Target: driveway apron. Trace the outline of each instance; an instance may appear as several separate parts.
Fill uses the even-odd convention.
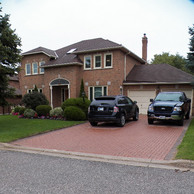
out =
[[[185,127],[189,121],[185,121],[185,126],[178,126],[174,124],[169,123],[165,124],[161,123],[157,123],[153,125],[147,125],[147,117],[144,115],[140,115],[140,119],[137,121],[131,121],[127,122],[125,126],[120,128],[113,124],[102,124],[96,127],[92,127],[87,121],[87,123],[47,133],[31,137],[19,140],[12,143],[23,146],[30,147],[46,149],[53,149],[67,151],[87,153],[116,156],[127,157],[150,159],[160,160],[164,160],[171,150],[181,135]]]

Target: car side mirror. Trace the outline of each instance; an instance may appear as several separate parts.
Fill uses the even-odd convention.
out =
[[[150,102],[153,102],[155,100],[151,99],[150,98]]]
[[[191,99],[187,99],[187,102],[190,103],[191,103]]]
[[[137,104],[137,101],[134,101],[135,104]]]

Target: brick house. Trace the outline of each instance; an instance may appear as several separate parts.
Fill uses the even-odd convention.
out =
[[[74,98],[79,96],[81,81],[83,79],[86,94],[90,100],[93,100],[95,96],[106,95],[110,95],[125,94],[132,98],[141,97],[147,92],[146,96],[150,98],[154,98],[156,93],[162,88],[158,87],[157,80],[151,84],[145,80],[137,82],[134,73],[138,68],[140,72],[144,71],[144,74],[148,75],[147,78],[151,76],[144,67],[148,67],[146,60],[147,60],[147,38],[145,34],[142,40],[142,58],[138,56],[120,44],[107,40],[101,38],[86,40],[76,43],[54,51],[43,47],[39,47],[22,54],[23,58],[22,57],[20,76],[20,88],[23,95],[32,91],[36,84],[39,91],[45,94],[52,107],[56,107],[61,106],[62,102],[68,98]],[[189,80],[183,81],[193,97],[193,90],[191,84],[191,75],[188,74],[185,78],[189,75]],[[150,104],[147,97],[144,102],[138,102],[140,106],[140,113],[145,113],[145,111],[141,104]],[[180,89],[178,79],[175,85],[173,82],[170,86],[174,89]],[[162,83],[168,87],[169,85],[166,81]],[[141,91],[137,96],[135,91]],[[187,73],[181,71],[182,75]],[[137,76],[141,78],[139,74]],[[177,71],[176,67],[174,70]]]

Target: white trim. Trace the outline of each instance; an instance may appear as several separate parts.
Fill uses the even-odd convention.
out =
[[[40,74],[44,74],[44,72],[40,72],[42,71],[40,70],[45,68],[41,67],[41,63],[44,63],[42,65],[46,64],[45,63],[45,61],[40,61],[39,64],[39,72]]]
[[[91,70],[92,68],[92,55],[88,55],[84,56],[84,70]],[[90,56],[90,68],[86,68],[86,60],[87,56],[89,58]]]
[[[23,53],[22,56],[24,56],[36,54],[42,53],[50,57],[54,57],[56,60],[57,56],[50,55],[47,53],[43,51],[38,51],[36,52]],[[54,53],[56,53],[55,51]]]
[[[94,67],[92,68],[97,69],[101,69],[102,67],[102,54],[95,54],[97,55],[93,55]],[[96,67],[96,57],[99,56],[101,57],[101,63],[100,67]]]
[[[144,82],[140,82],[136,83],[124,83],[122,84],[127,86],[128,85],[162,85],[163,84],[170,85],[173,84],[171,85],[178,84],[191,84],[191,82],[156,82],[152,83],[148,82],[150,83]]]
[[[104,56],[104,68],[113,68],[113,53],[105,53]],[[111,55],[111,66],[106,66],[106,57],[107,55]]]
[[[31,63],[26,63],[25,66],[25,75],[30,75],[31,75],[31,67]],[[30,73],[28,74],[27,71],[27,65],[29,65],[30,67]]]
[[[38,62],[33,62],[32,65],[32,73],[33,75],[37,75],[38,73]],[[37,64],[37,73],[34,73],[34,64]]]

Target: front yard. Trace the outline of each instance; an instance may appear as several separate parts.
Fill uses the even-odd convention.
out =
[[[84,122],[82,121],[63,121],[59,120],[39,119],[20,119],[16,116],[8,115],[2,115],[4,116],[0,116],[0,142],[10,142],[19,139],[23,138],[42,133],[62,128],[68,127],[82,123]]]

